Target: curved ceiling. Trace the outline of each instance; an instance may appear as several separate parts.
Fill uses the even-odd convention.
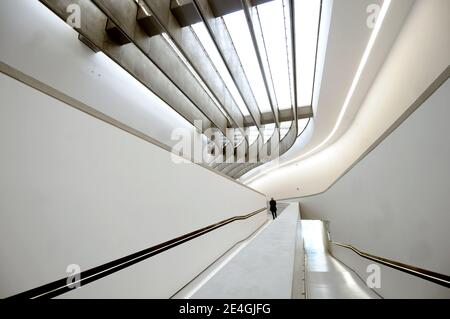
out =
[[[433,93],[435,89],[450,76],[450,42],[441,40],[447,38],[448,26],[448,13],[442,12],[442,2],[414,1],[393,1],[374,47],[374,53],[388,35],[394,42],[391,48],[387,47],[381,65],[377,70],[355,118],[348,129],[332,144],[316,153],[295,163],[272,171],[248,183],[249,186],[277,198],[296,198],[324,192],[374,148]],[[377,53],[371,56],[380,58]],[[369,59],[367,71],[371,64]]]
[[[308,64],[315,67],[313,98],[306,117],[313,115],[304,131],[302,125],[283,125],[297,122],[297,109],[279,105],[277,112],[265,112],[257,103],[249,82],[234,44],[233,37],[227,30],[226,15],[218,15],[211,11],[212,5],[224,3],[218,0],[190,0],[185,3],[199,11],[199,20],[184,24],[184,17],[177,17],[181,4],[174,8],[171,1],[161,1],[161,6],[149,0],[106,1],[95,0],[83,3],[83,8],[93,13],[106,23],[106,28],[95,19],[90,22],[97,27],[76,29],[84,38],[88,35],[102,51],[142,85],[152,91],[162,104],[170,106],[183,121],[179,121],[193,130],[194,119],[206,119],[199,129],[203,132],[214,125],[222,131],[232,127],[238,131],[254,129],[255,139],[261,141],[257,131],[272,123],[271,135],[267,134],[269,141],[274,135],[279,140],[276,127],[284,127],[281,133],[286,136],[281,142],[285,153],[273,161],[262,166],[243,164],[208,165],[216,170],[236,178],[248,171],[240,180],[247,184],[261,185],[276,175],[279,169],[297,165],[303,165],[309,156],[328,148],[337,141],[352,127],[367,95],[384,63],[410,9],[416,1],[368,0],[354,0],[344,1],[322,0],[320,31],[316,63],[312,61]],[[266,72],[268,59],[275,60],[284,55],[284,50],[277,55],[266,50],[266,45],[284,29],[287,61],[284,74],[286,82],[292,84],[293,70],[301,70],[289,59],[289,55],[301,57],[293,52],[315,51],[315,34],[313,45],[299,40],[294,47],[288,47],[298,35],[288,34],[295,29],[296,19],[285,19],[304,3],[309,6],[311,0],[278,0],[271,3],[264,0],[232,1],[240,6],[237,10],[242,10],[242,3],[246,3],[245,10],[236,14],[245,15],[239,21],[258,31],[257,26],[262,23],[261,31],[266,29],[266,40],[260,45],[252,38],[253,47],[259,54],[259,71],[273,86],[272,71]],[[270,14],[264,18],[264,2],[279,7],[279,31],[271,38],[265,26],[270,25]],[[373,14],[372,10],[375,5],[381,9],[378,21],[373,27],[368,24]],[[54,7],[62,3],[40,0],[64,19],[65,15]],[[143,11],[145,21],[155,24],[149,29],[142,25],[139,17]],[[259,92],[273,98],[274,89],[267,88]],[[108,31],[108,25],[112,25],[113,34],[122,34],[119,39]],[[197,30],[196,23],[200,23],[204,30]],[[249,151],[251,146],[240,143]],[[132,11],[121,10],[123,5]],[[302,105],[295,104],[299,112]],[[142,131],[142,127],[133,127]]]
[[[323,2],[317,66],[313,104],[314,116],[303,135],[296,142],[293,147],[278,160],[259,167],[241,177],[240,181],[252,185],[261,183],[258,179],[270,179],[270,175],[276,174],[276,170],[283,167],[295,165],[302,165],[302,160],[330,146],[344,134],[352,124],[366,96],[386,58],[393,44],[414,1],[395,2],[385,1],[377,1],[381,9],[377,25],[369,29],[367,22],[370,15],[367,10],[374,2],[369,0],[359,1],[333,1],[329,0]],[[368,60],[362,61],[365,54]],[[383,17],[383,7],[386,13]]]

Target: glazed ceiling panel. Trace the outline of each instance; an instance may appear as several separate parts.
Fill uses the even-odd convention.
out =
[[[213,159],[223,155],[235,162],[217,163],[213,160],[204,164],[235,177],[261,163],[238,163],[238,159],[247,160],[255,153],[258,160],[273,160],[273,154],[281,155],[290,148],[300,133],[298,121],[312,116],[311,99],[315,65],[319,0],[315,0],[308,5],[300,0],[231,0],[226,2],[215,0],[40,0],[63,20],[68,18],[68,4],[79,5],[82,16],[81,26],[77,28],[81,40],[95,52],[102,51],[191,123],[201,120],[201,127],[197,126],[206,135]],[[302,17],[311,16],[301,26],[303,32],[298,32],[292,17],[300,16],[297,10],[301,10]],[[215,139],[209,128],[219,131]],[[234,130],[233,134],[226,135],[230,128]]]

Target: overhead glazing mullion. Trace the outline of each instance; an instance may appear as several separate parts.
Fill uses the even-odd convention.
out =
[[[268,60],[270,65],[271,75],[278,107],[278,109],[291,109],[293,106],[292,95],[292,84],[290,66],[290,47],[287,40],[289,35],[289,22],[285,16],[285,8],[283,0],[275,0],[260,5],[256,8],[260,22],[266,46]]]
[[[262,71],[258,62],[257,56],[246,18],[243,11],[237,11],[223,17],[226,27],[229,32],[231,39],[243,68],[246,78],[248,79],[251,90],[257,102],[260,113],[271,112],[271,107],[267,92],[265,88]]]
[[[205,50],[214,65],[214,67],[225,83],[226,88],[229,90],[235,102],[239,108],[243,116],[248,116],[250,114],[243,100],[241,95],[236,86],[228,70],[210,35],[204,23],[200,22],[191,26],[192,29],[200,41],[201,44]]]
[[[261,116],[256,99],[243,68],[242,64],[223,17],[216,18],[210,5],[208,0],[194,0],[202,15],[205,25],[223,60],[244,101],[252,119],[257,127],[260,127],[261,120]]]
[[[142,52],[156,65],[161,69],[164,73],[194,104],[197,108],[211,120],[219,130],[225,133],[228,126],[228,120],[217,108],[207,107],[214,103],[208,95],[200,85],[175,53],[161,36],[148,37],[137,24],[136,20],[137,6],[133,0],[108,1],[104,0],[92,0],[108,17],[133,43]],[[173,67],[178,64],[180,67]]]
[[[223,79],[219,74],[209,56],[191,27],[179,27],[172,18],[166,13],[170,11],[170,1],[162,0],[153,0],[151,1],[144,1],[150,10],[158,20],[174,44],[187,61],[193,73],[197,74],[196,79],[204,84],[201,85],[213,95],[217,103],[218,108],[227,114],[231,125],[236,128],[243,130],[243,116],[233,96],[229,90]]]
[[[251,38],[251,42],[253,45],[262,78],[266,92],[267,97],[269,102],[270,108],[274,116],[274,121],[278,129],[279,123],[278,117],[279,117],[277,104],[276,99],[273,92],[273,85],[271,85],[270,74],[270,68],[267,63],[266,52],[264,42],[264,38],[262,37],[261,28],[259,25],[259,20],[258,15],[257,8],[252,5],[251,0],[241,0],[243,5],[243,11],[247,22],[248,28]]]
[[[298,45],[302,45],[296,51],[297,82],[298,106],[304,106],[311,105],[313,91],[317,43],[318,33],[320,18],[321,0],[296,0],[294,9],[295,33],[295,40]]]

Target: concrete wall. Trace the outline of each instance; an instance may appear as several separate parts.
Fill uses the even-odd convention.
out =
[[[77,263],[83,271],[233,216],[247,214],[267,205],[265,196],[195,164],[175,164],[167,151],[89,115],[5,75],[0,73],[0,261],[0,297],[7,297],[67,276],[66,266]],[[0,7],[0,57],[1,61],[90,106],[98,109],[157,139],[170,139],[171,127],[187,127],[182,120],[153,95],[124,74],[110,61],[92,53],[78,41],[74,32],[37,1],[2,1]],[[68,293],[61,297],[101,297],[168,298],[235,243],[249,235],[266,221],[266,214],[262,213],[244,221],[238,221],[112,275]],[[17,12],[21,12],[22,19],[17,19]]]
[[[366,252],[444,274],[450,275],[449,233],[447,228],[450,223],[450,198],[447,193],[450,188],[450,129],[448,122],[450,115],[449,103],[450,97],[450,83],[448,79],[429,99],[375,149],[337,182],[332,188],[322,194],[301,199],[302,218],[321,219],[329,220],[332,239],[339,242],[348,243]],[[404,273],[381,266],[381,287],[378,292],[386,298],[450,298],[450,290]],[[366,267],[370,262],[343,248],[333,246],[333,254],[347,265],[357,271],[363,278],[367,278]]]

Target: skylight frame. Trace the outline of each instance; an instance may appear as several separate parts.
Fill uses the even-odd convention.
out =
[[[312,101],[314,84],[317,49],[318,32],[320,25],[320,16],[322,0],[296,0],[293,13],[295,21],[295,28],[294,32],[296,47],[296,74],[297,106],[308,106],[312,105]]]
[[[198,73],[190,63],[171,38],[166,32],[162,32],[161,36],[176,54],[183,64],[189,71],[200,85],[215,105],[220,111],[229,123],[233,123],[230,117],[226,111],[222,106],[215,96]]]
[[[223,81],[226,87],[230,93],[243,116],[250,116],[249,110],[242,97],[237,87],[235,82],[232,77],[223,59],[205,25],[204,22],[200,22],[190,26],[192,31],[196,36],[212,63],[218,74]]]
[[[274,0],[258,5],[256,8],[266,44],[267,56],[268,62],[270,66],[270,74],[273,86],[277,104],[277,109],[282,110],[291,109],[294,105],[292,58],[291,23],[289,17],[289,8],[287,4],[284,0]]]
[[[261,113],[272,112],[271,104],[264,83],[262,71],[259,66],[257,57],[244,12],[240,10],[222,17],[223,20],[228,31],[247,78],[251,89]]]

